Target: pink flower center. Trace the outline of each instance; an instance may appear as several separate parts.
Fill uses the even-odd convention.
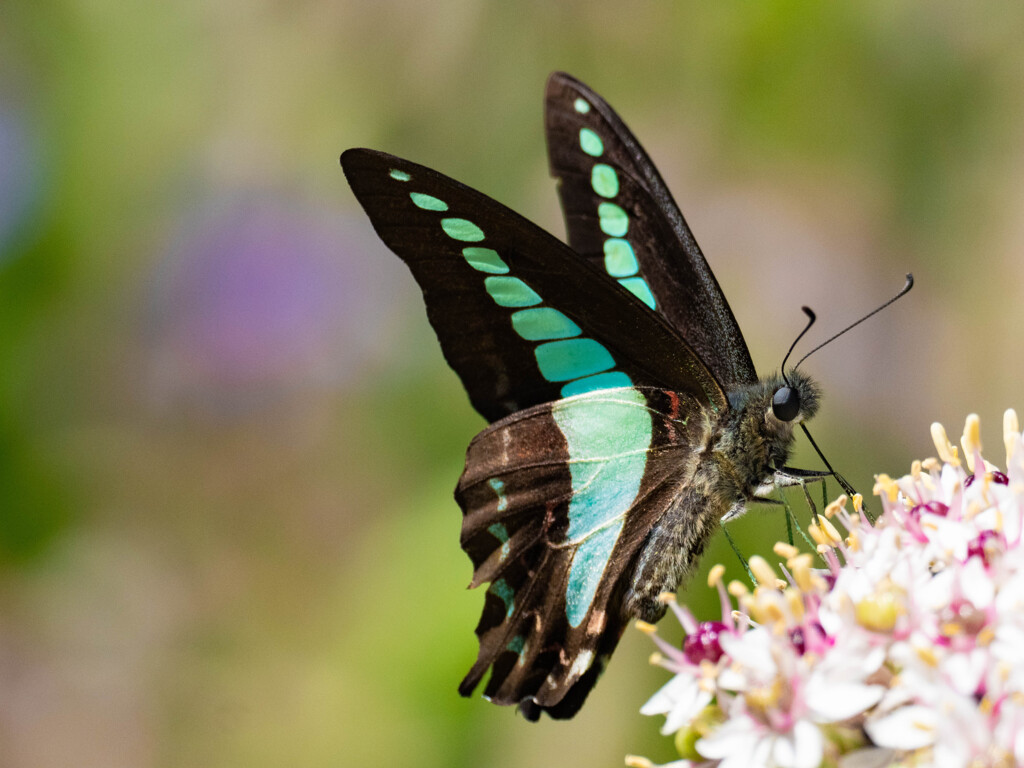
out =
[[[724,652],[720,644],[719,636],[729,630],[724,623],[715,621],[701,622],[696,632],[687,635],[684,640],[682,649],[687,661],[694,665],[698,665],[705,660],[715,663],[720,659]]]

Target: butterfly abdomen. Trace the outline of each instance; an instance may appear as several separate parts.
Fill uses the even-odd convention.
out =
[[[708,542],[719,527],[721,519],[732,505],[722,492],[720,473],[709,450],[699,455],[697,464],[688,483],[680,487],[677,498],[663,516],[650,531],[640,551],[623,604],[624,611],[630,617],[654,623],[664,615],[667,606],[658,599],[662,593],[676,590],[689,576],[697,564]]]

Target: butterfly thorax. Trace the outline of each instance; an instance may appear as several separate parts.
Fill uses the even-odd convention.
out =
[[[778,420],[772,412],[772,399],[776,391],[787,383],[780,377],[770,377],[730,394],[731,410],[719,415],[708,414],[704,439],[694,446],[697,456],[692,476],[680,483],[678,494],[668,511],[652,528],[637,559],[623,605],[626,615],[655,622],[665,613],[665,605],[657,598],[661,593],[675,590],[690,574],[711,537],[716,532],[724,518],[733,518],[743,513],[748,505],[773,487],[775,471],[785,466],[793,441],[793,427],[798,420],[812,418],[818,407],[821,392],[808,376],[790,371],[788,383],[800,392],[801,407],[799,417],[789,422]]]

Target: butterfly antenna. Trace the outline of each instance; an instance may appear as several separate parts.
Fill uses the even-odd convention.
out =
[[[910,291],[914,283],[913,275],[909,273],[906,276],[906,282],[902,289],[893,297],[872,311],[862,317],[823,342],[804,355],[794,367],[797,368],[811,355],[844,334],[879,312],[886,308]],[[810,312],[805,307],[805,312]]]
[[[802,310],[808,317],[808,323],[792,343],[784,358],[781,368],[783,378],[788,387],[792,385],[786,376],[785,369],[786,364],[796,345],[809,330],[816,321],[816,314],[808,307],[803,305]]]
[[[801,358],[793,368],[797,368],[811,355],[866,320],[892,304],[910,291],[914,283],[912,274],[907,273],[905,284],[897,294],[870,312],[815,347]],[[856,494],[855,488],[841,475],[835,471],[814,440],[805,424],[801,423],[800,425],[805,435],[831,475],[836,481],[851,498]],[[804,307],[804,311],[811,317],[811,322],[797,338],[798,342],[813,321],[814,315],[808,308]],[[783,365],[783,375],[785,379],[785,359]],[[871,518],[865,507],[864,512]],[[786,357],[788,360],[789,352]]]

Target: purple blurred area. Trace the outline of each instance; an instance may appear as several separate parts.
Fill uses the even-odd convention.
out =
[[[153,270],[152,285],[146,305],[145,345],[151,358],[150,394],[156,407],[199,406],[223,415],[236,414],[302,391],[322,391],[351,385],[372,375],[375,367],[403,355],[394,297],[408,295],[413,285],[400,262],[383,247],[356,215],[268,194],[247,196],[236,194],[208,200],[177,226],[179,230]]]

